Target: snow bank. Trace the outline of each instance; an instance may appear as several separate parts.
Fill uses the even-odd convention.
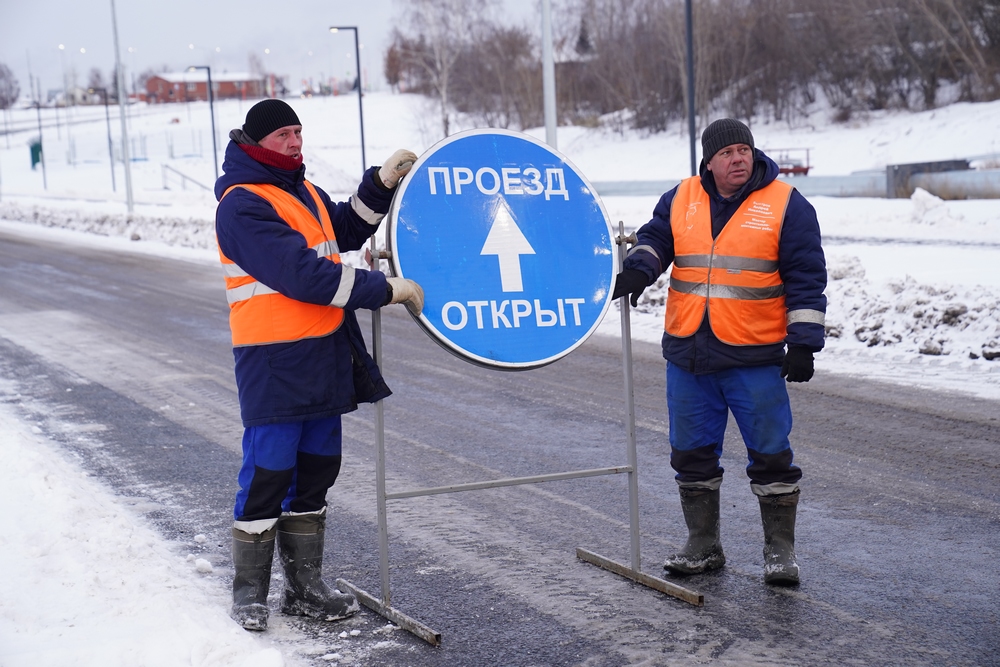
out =
[[[934,356],[949,355],[991,361],[1000,357],[1000,293],[984,288],[938,287],[919,283],[911,277],[891,281],[882,288],[874,286],[865,279],[865,273],[857,257],[834,257],[829,264],[827,335],[832,347],[839,341],[861,343],[868,347],[881,347]]]
[[[0,219],[4,219],[37,224],[44,227],[66,229],[111,237],[120,237],[136,241],[141,240],[159,242],[175,246],[215,250],[216,246],[214,226],[214,219],[182,218],[168,215],[155,217],[139,214],[112,213],[105,211],[89,211],[83,208],[46,206],[35,203],[22,203],[6,201],[0,204]]]
[[[65,452],[42,436],[38,427],[23,422],[12,406],[22,400],[5,381],[0,389],[0,453],[5,463],[5,481],[0,487],[0,503],[9,510],[0,514],[0,533],[12,537],[14,548],[0,549],[0,569],[4,574],[4,591],[0,599],[0,662],[4,667],[141,665],[148,667],[187,665],[202,667],[283,667],[284,659],[276,649],[267,647],[228,618],[224,587],[199,570],[195,560],[170,550],[143,518],[132,514],[107,488],[64,458]]]

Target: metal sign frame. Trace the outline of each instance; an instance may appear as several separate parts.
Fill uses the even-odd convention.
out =
[[[578,558],[648,587],[697,606],[705,604],[703,594],[641,572],[638,496],[638,467],[636,449],[634,400],[629,302],[627,295],[620,299],[621,312],[623,367],[626,408],[626,440],[628,461],[627,465],[461,484],[388,493],[386,487],[384,402],[380,400],[375,405],[377,518],[379,537],[379,553],[381,596],[377,597],[344,579],[337,579],[338,586],[351,592],[368,608],[434,646],[441,645],[442,635],[427,625],[393,607],[391,603],[388,548],[387,501],[456,492],[623,473],[628,473],[630,532],[630,565],[625,565],[582,548],[575,549]],[[382,365],[381,314],[375,309],[372,316],[374,360]],[[618,247],[618,267],[623,265],[627,244],[635,244],[635,234],[625,237],[623,223],[619,222]],[[390,259],[390,252],[377,252],[373,238],[366,258],[372,270],[379,270],[379,260]]]

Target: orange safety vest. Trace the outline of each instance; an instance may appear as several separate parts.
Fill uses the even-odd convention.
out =
[[[219,253],[223,267],[228,301],[230,306],[230,325],[234,347],[296,341],[307,338],[321,337],[336,331],[344,320],[343,308],[306,303],[292,299],[259,282],[226,256],[220,248]],[[316,251],[318,255],[336,263],[340,263],[339,249],[329,214],[312,184],[306,181],[305,186],[314,200],[320,216],[319,221],[300,200],[277,186],[265,184],[241,184],[228,188],[223,197],[237,187],[246,189],[269,202],[282,220],[305,238],[306,245]]]
[[[709,196],[702,186],[700,177],[691,177],[681,183],[673,200],[670,219],[675,253],[669,284],[664,330],[674,337],[689,337],[698,330],[707,312],[714,336],[724,343],[737,346],[781,343],[786,336],[787,320],[783,283],[778,271],[778,253],[780,232],[792,186],[777,180],[749,195],[717,237],[713,239]]]

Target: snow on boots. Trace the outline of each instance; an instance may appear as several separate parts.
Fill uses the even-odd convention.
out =
[[[329,588],[321,579],[326,517],[325,508],[319,512],[283,515],[277,523],[279,556],[284,569],[285,576],[284,590],[281,602],[281,610],[284,614],[303,616],[329,621],[344,619],[358,613],[360,607],[354,595]]]
[[[766,496],[759,496],[759,500],[764,534],[764,583],[778,585],[799,585],[799,570],[794,550],[794,531],[799,493],[797,489],[794,493]]]
[[[268,615],[267,598],[270,581],[276,531],[274,527],[259,534],[252,534],[233,527],[232,557],[235,570],[235,576],[233,582],[233,604],[230,616],[247,630],[260,631],[266,630]]]
[[[668,557],[664,566],[666,570],[678,574],[690,575],[718,569],[724,566],[726,560],[722,548],[720,538],[720,490],[701,487],[679,487],[681,504],[689,535],[686,543],[681,551]]]

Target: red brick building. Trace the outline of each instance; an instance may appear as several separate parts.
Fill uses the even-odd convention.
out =
[[[189,72],[175,73],[165,73],[152,76],[145,82],[148,103],[158,103],[200,101],[208,101],[207,73],[204,69]],[[212,71],[213,99],[256,99],[266,96],[265,80],[246,73],[229,73]]]

